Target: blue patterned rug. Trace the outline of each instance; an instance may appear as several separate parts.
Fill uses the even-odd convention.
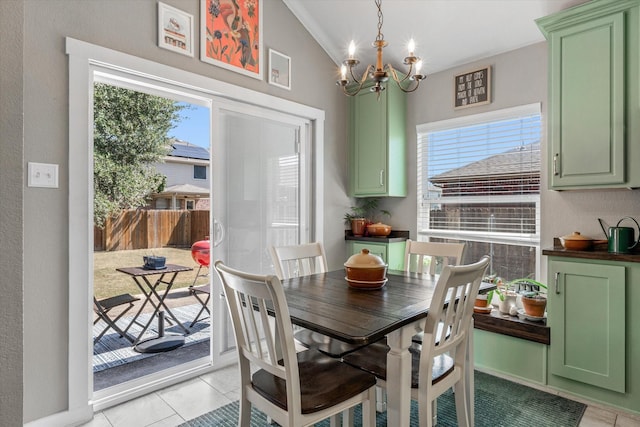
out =
[[[93,369],[94,373],[138,360],[154,356],[154,353],[139,353],[135,351],[129,341],[121,337],[111,329],[93,346]],[[185,336],[185,347],[210,338],[210,318],[205,314],[200,317],[207,317],[198,321],[191,329],[189,326],[201,308],[200,303],[170,309],[172,313],[182,322],[184,326],[190,329],[191,333]],[[171,325],[165,319],[165,334],[173,333],[183,335],[184,331],[176,325]],[[150,326],[145,333],[145,339],[157,336],[157,320],[152,322]],[[99,321],[93,328],[93,337],[97,336],[105,326],[105,322]],[[124,329],[130,322],[133,316],[126,316],[118,321],[118,325]],[[143,328],[134,323],[129,330],[132,336],[137,336]],[[142,313],[138,319],[143,325],[148,321],[151,313]]]
[[[480,372],[475,371],[475,427],[577,427],[587,407],[583,404]],[[238,416],[238,401],[225,406],[182,424],[181,427],[236,427]],[[438,427],[457,427],[454,397],[450,389],[438,399]],[[265,414],[252,408],[251,427],[262,427],[268,425]],[[418,406],[413,400],[411,408],[411,426],[418,426]],[[377,427],[387,427],[386,413],[377,414]],[[355,426],[361,427],[360,409],[356,407]],[[326,420],[315,425],[319,427],[329,427],[329,422]]]

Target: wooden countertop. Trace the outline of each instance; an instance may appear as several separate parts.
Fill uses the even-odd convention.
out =
[[[546,320],[542,322],[535,322],[521,319],[516,316],[505,315],[495,309],[489,314],[474,313],[474,328],[478,329],[510,336],[523,339],[548,345],[550,344],[550,329],[546,324]]]
[[[345,230],[345,240],[360,241],[370,242],[377,243],[386,243],[401,242],[406,241],[409,237],[409,231],[405,230],[394,230],[392,229],[391,233],[385,237],[354,236],[350,230]]]
[[[583,251],[570,250],[564,249],[560,243],[559,239],[555,238],[554,241],[554,247],[543,249],[541,254],[548,256],[569,257],[574,258],[598,260],[608,261],[629,262],[640,262],[640,252],[637,251],[637,247],[632,253],[626,254],[609,253],[606,244],[596,245],[591,249]]]

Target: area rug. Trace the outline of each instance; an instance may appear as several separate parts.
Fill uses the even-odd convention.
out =
[[[154,353],[137,353],[129,341],[121,337],[111,329],[93,346],[93,369],[94,373],[138,360],[154,356]],[[210,338],[210,317],[200,320],[190,328],[188,328],[202,306],[198,303],[171,309],[172,313],[191,331],[185,338],[185,347]],[[165,334],[175,333],[183,335],[184,331],[176,325],[172,325],[165,319]],[[158,323],[155,319],[145,333],[144,338],[150,338],[158,335]],[[106,325],[102,321],[93,327],[93,337],[97,336]],[[124,329],[130,322],[133,316],[126,316],[118,321],[118,325]],[[137,336],[143,328],[134,323],[129,330],[132,336]],[[148,321],[151,313],[142,313],[138,319],[143,325]]]
[[[475,427],[577,427],[587,407],[583,404],[480,372],[475,371]],[[238,403],[237,401],[182,424],[183,427],[206,427],[210,426],[237,427]],[[437,399],[438,427],[457,427],[454,397],[450,390]],[[251,427],[262,427],[268,425],[265,414],[252,408]],[[418,408],[416,402],[412,401],[411,410],[411,426],[418,426]],[[387,426],[386,413],[379,413],[377,417],[377,427]],[[356,407],[355,426],[361,427],[360,409]],[[329,427],[329,422],[326,420],[315,425],[318,427]]]

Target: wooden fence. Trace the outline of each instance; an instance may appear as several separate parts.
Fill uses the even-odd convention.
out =
[[[125,210],[117,217],[107,219],[104,229],[94,228],[94,251],[110,251],[168,247],[190,247],[195,241],[202,240],[209,235],[209,210]]]

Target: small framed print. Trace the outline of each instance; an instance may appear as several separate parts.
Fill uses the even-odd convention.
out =
[[[191,15],[159,1],[158,6],[158,43],[159,47],[163,48],[189,56],[194,56],[193,40],[194,38],[194,17]]]
[[[269,58],[268,83],[291,91],[291,61],[290,57],[283,54],[272,49],[269,49]]]

